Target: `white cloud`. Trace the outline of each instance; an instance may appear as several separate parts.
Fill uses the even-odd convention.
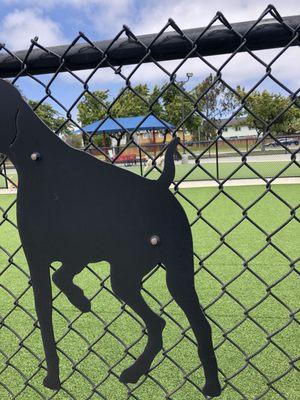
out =
[[[256,83],[265,74],[266,70],[264,66],[259,63],[247,53],[238,53],[222,70],[222,76],[225,81],[234,88],[238,85],[245,86],[247,90]],[[272,66],[273,76],[286,85],[290,90],[295,91],[300,87],[300,82],[299,69],[295,60],[299,58],[300,49],[295,47],[290,49],[279,58]],[[146,83],[149,85],[161,84],[169,80],[168,76],[152,63],[148,63],[140,66],[130,80],[133,85],[140,83]],[[209,73],[215,72],[203,62],[197,58],[187,60],[183,65],[176,73],[178,80],[186,79],[186,72],[193,72],[193,77],[190,81],[190,86],[195,85],[205,78]],[[111,84],[118,85],[121,87],[125,85],[125,81],[115,75],[110,68],[104,68],[98,70],[93,76],[90,82],[92,89],[99,88],[103,89],[108,88]],[[255,54],[268,64],[279,52],[281,49],[273,49],[271,50],[257,51]],[[205,58],[218,69],[230,55],[220,55]],[[160,64],[168,71],[173,72],[181,60],[160,62]],[[265,88],[267,84],[269,90],[277,91],[280,89],[274,84],[266,80],[259,88]],[[86,80],[92,71],[87,70],[75,72],[82,80]],[[61,74],[61,79],[71,84],[75,81],[69,74]],[[126,66],[122,68],[122,72],[125,76],[129,75],[135,66]]]
[[[158,31],[165,25],[169,18],[173,18],[178,25],[183,29],[198,27],[207,25],[215,15],[217,11],[221,11],[231,23],[254,19],[257,19],[262,12],[268,5],[268,1],[256,0],[209,0],[149,0],[145,1],[139,0],[1,0],[4,4],[12,6],[25,7],[32,7],[49,11],[62,9],[62,16],[68,10],[75,13],[82,26],[78,26],[78,30],[83,30],[88,22],[88,30],[99,34],[100,37],[107,34],[113,36],[122,28],[123,24],[129,25],[136,34],[154,33]],[[282,16],[299,14],[299,0],[274,0],[273,2]]]
[[[44,46],[50,46],[64,43],[66,40],[59,25],[48,17],[45,17],[38,9],[26,9],[24,10],[15,10],[7,14],[2,21],[2,24],[0,30],[0,41],[6,44],[9,49],[14,50],[20,50],[28,47],[30,40],[38,35],[40,43]]]
[[[185,29],[203,26],[207,25],[215,15],[217,11],[221,11],[230,23],[245,21],[258,18],[259,16],[269,3],[267,1],[255,0],[250,0],[246,1],[242,0],[188,0],[152,0],[145,2],[145,7],[143,7],[135,25],[131,27],[140,34],[144,33],[155,33],[166,23],[169,17],[175,20],[181,29]],[[279,13],[284,16],[289,15],[294,15],[299,13],[299,0],[274,0],[273,3],[278,9]]]
[[[88,4],[102,6],[103,8],[100,17],[101,22],[104,15],[111,27],[119,29],[124,22],[129,25],[135,34],[144,34],[158,32],[167,21],[168,17],[172,17],[181,29],[185,29],[207,25],[219,9],[225,16],[231,23],[248,20],[257,19],[269,3],[258,0],[229,0],[225,2],[221,0],[188,0],[149,0],[143,3],[135,13],[130,12],[134,7],[132,0],[113,0],[109,1],[103,0],[87,0]],[[265,72],[264,67],[246,53],[240,53],[233,58],[223,71],[223,78],[234,86],[238,84],[245,85],[247,81],[249,85],[257,81]],[[275,76],[293,90],[299,89],[300,83],[298,68],[296,61],[299,57],[299,49],[292,48],[278,59],[272,68]],[[134,75],[132,79],[133,84],[141,82],[150,83],[161,83],[168,79],[154,64],[143,64]],[[193,72],[195,83],[213,71],[199,60],[191,59],[186,62],[177,73],[179,79],[184,78],[186,72]],[[293,15],[299,13],[299,0],[274,0],[274,4],[281,15]],[[103,85],[120,81],[116,76],[102,69],[95,74],[92,81]],[[268,63],[280,50],[278,49],[255,52],[260,57]],[[219,67],[229,55],[206,57],[214,66]],[[172,73],[180,61],[172,61],[160,63]],[[129,73],[132,67],[128,66],[122,69],[125,75]],[[95,28],[102,34],[103,27],[100,22]],[[88,73],[82,72],[81,77],[87,77]],[[111,14],[112,8],[116,12]],[[65,3],[70,0],[61,0]],[[77,3],[84,0],[76,0]],[[109,7],[110,2],[113,7]]]
[[[114,35],[122,28],[122,25],[129,22],[134,14],[133,10],[134,0],[2,0],[6,4],[12,6],[24,7],[24,6],[37,8],[49,12],[60,9],[62,10],[62,15],[69,11],[70,13],[74,12],[76,14],[76,18],[83,24],[76,29],[84,31],[84,29],[88,23],[89,30],[103,34]]]
[[[111,26],[111,33],[116,27],[120,28],[124,23],[129,24],[136,33],[153,33],[159,30],[167,21],[169,17],[174,19],[178,23],[182,29],[204,26],[213,18],[217,11],[221,11],[230,22],[235,22],[256,19],[267,6],[270,2],[259,0],[217,0],[149,0],[145,1],[137,0],[2,0],[2,3],[12,6],[27,7],[32,7],[44,10],[58,9],[64,7],[70,10],[80,10],[81,15],[86,15],[94,26],[99,32],[103,32],[103,28]],[[274,0],[273,3],[281,15],[293,15],[299,13],[299,0]]]
[[[130,26],[135,34],[142,34],[158,32],[171,16],[182,29],[206,26],[215,14],[217,10],[221,10],[230,23],[254,19],[257,19],[269,2],[258,0],[212,0],[208,1],[204,0],[155,0],[142,1],[138,0],[3,0],[6,4],[39,7],[39,11],[35,9],[16,10],[6,16],[0,29],[0,42],[5,41],[14,48],[26,48],[31,38],[38,34],[43,45],[61,44],[67,42],[62,33],[61,27],[48,17],[44,17],[41,10],[61,9],[61,22],[63,26],[63,8],[75,12],[79,21],[75,29],[84,31],[88,20],[89,26],[89,32],[100,39],[109,39],[117,33],[124,23]],[[247,54],[240,53],[233,58],[223,71],[223,77],[230,85],[251,85],[263,75],[265,69]],[[278,60],[272,68],[275,76],[293,90],[300,87],[300,79],[298,70],[299,48],[292,48]],[[141,83],[160,84],[168,79],[154,64],[143,64],[134,75],[132,79],[132,84]],[[187,72],[194,72],[194,77],[190,82],[195,85],[212,71],[203,63],[196,59],[192,59],[187,61],[177,73],[179,79],[183,79]],[[102,88],[118,83],[123,86],[124,82],[107,68],[97,71],[92,80],[93,86],[98,86]],[[299,0],[274,0],[273,2],[282,16],[299,14]],[[257,55],[267,61],[281,50],[277,49],[257,52]],[[206,58],[214,65],[218,67],[230,55],[224,55]],[[180,61],[170,61],[160,63],[172,73]],[[62,74],[61,78],[70,84],[75,81],[67,74]],[[91,71],[83,71],[75,73],[85,80]],[[132,66],[127,66],[122,69],[126,76],[131,72]]]
[[[109,5],[110,1],[106,0],[50,0],[46,1],[42,0],[1,0],[7,5],[18,5],[33,6],[44,9],[51,9],[58,6],[79,7],[83,6],[84,5],[88,6],[95,5],[102,5],[104,6]]]

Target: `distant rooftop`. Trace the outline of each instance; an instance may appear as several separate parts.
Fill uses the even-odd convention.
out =
[[[247,117],[236,117],[238,118],[234,118],[227,123],[226,126],[226,127],[235,126],[244,125],[247,119]],[[218,124],[219,125],[223,125],[227,120],[228,122],[228,118],[224,118],[226,119],[221,119]]]
[[[135,130],[139,131],[152,130],[163,130],[167,129],[170,130],[174,129],[174,126],[167,122],[163,120],[159,119],[153,115],[149,115],[148,117],[144,116],[129,117],[117,118],[112,119],[112,118],[103,119],[92,123],[81,128],[86,132],[91,134],[95,132],[96,133],[112,133],[123,132],[127,131],[131,132]],[[78,129],[75,133],[82,133]]]

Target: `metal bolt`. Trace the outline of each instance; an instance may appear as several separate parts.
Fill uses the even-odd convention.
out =
[[[40,159],[40,154],[36,152],[35,152],[31,154],[31,159],[32,161],[36,161]]]
[[[155,235],[153,235],[152,237],[151,235],[150,241],[151,245],[156,246],[159,244],[160,240],[159,236]]]

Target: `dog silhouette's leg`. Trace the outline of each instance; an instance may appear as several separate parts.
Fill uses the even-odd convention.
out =
[[[113,290],[117,296],[133,309],[142,319],[146,326],[148,334],[148,341],[143,353],[141,355],[129,368],[123,371],[120,377],[120,381],[124,383],[136,383],[140,377],[148,372],[155,357],[162,348],[162,332],[165,326],[165,321],[150,309],[140,293],[141,289],[141,279],[136,277],[121,275],[117,270],[115,275],[112,270],[111,281]]]
[[[73,280],[76,274],[80,273],[86,265],[72,265],[68,263],[64,263],[57,271],[55,271],[52,277],[53,281],[56,285],[66,296],[71,303],[82,312],[87,312],[91,310],[91,305],[90,300],[86,298],[82,289],[73,283]]]
[[[47,366],[47,375],[44,380],[44,386],[53,390],[58,390],[60,387],[59,372],[59,360],[57,355],[52,320],[52,295],[50,274],[49,267],[46,262],[41,262],[38,260],[28,260],[30,268],[31,280],[34,294],[35,304],[38,319],[40,326]]]
[[[206,382],[202,392],[209,397],[219,396],[221,392],[221,388],[218,378],[218,371],[217,362],[214,354],[211,331],[211,328],[201,308],[194,284],[194,276],[193,261],[191,258],[188,263],[182,258],[174,263],[174,259],[167,267],[167,285],[171,294],[176,302],[184,312],[190,323],[198,344],[198,351],[199,357],[203,366]]]

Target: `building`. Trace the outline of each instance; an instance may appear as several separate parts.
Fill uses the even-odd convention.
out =
[[[144,146],[156,144],[162,144],[165,142],[169,142],[172,140],[172,136],[170,132],[167,132],[166,137],[164,131],[159,130],[161,131],[141,131],[134,133],[134,137],[138,144]],[[183,135],[186,143],[192,140],[192,136],[190,132],[186,131],[184,135],[182,130],[178,130],[180,131],[176,131],[176,136],[180,138],[182,142],[183,140]]]
[[[223,130],[223,137],[227,139],[239,139],[252,138],[257,137],[257,133],[255,129],[249,126],[246,122],[246,117],[238,117],[240,118],[235,118],[228,122]],[[224,119],[220,121],[220,125],[223,125],[227,120],[228,119]]]
[[[109,135],[111,139],[111,148],[106,150],[111,158],[112,158],[119,154],[119,148],[125,146],[128,141],[128,134],[131,133],[133,141],[142,147],[147,147],[148,152],[154,153],[154,155],[161,150],[165,142],[169,142],[172,138],[172,133],[175,127],[169,123],[153,115],[149,115],[147,116],[124,117],[118,118],[108,118],[94,122],[82,128],[88,134]],[[140,149],[136,146],[128,146],[125,152],[126,153],[125,157],[131,156],[135,157],[140,155]],[[177,132],[177,136],[186,141],[190,140],[191,136],[189,133]],[[75,134],[82,134],[81,130],[76,130]],[[97,152],[97,148],[93,150]]]

